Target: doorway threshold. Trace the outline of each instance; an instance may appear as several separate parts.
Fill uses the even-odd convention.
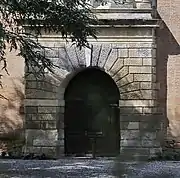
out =
[[[86,154],[82,156],[73,155],[69,156],[71,155],[67,156],[65,156],[65,158],[70,159],[81,159],[79,160],[87,159],[85,160],[89,159],[102,160],[113,160],[118,158],[115,156],[99,156],[97,155],[94,159],[92,154]]]

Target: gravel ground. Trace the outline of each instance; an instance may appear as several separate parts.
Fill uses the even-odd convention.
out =
[[[123,163],[107,159],[99,159],[95,160],[78,158],[79,159],[64,159],[53,161],[25,160],[0,160],[0,178],[59,178],[113,178],[117,177],[122,178],[180,178],[180,162],[153,162],[149,163],[145,162],[137,163],[129,162]]]

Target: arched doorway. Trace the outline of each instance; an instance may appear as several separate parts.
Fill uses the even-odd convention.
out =
[[[102,156],[112,156],[118,154],[120,146],[119,147],[120,141],[119,114],[118,110],[119,96],[120,96],[119,91],[115,83],[111,77],[107,74],[99,69],[93,68],[88,68],[81,72],[76,75],[69,83],[66,89],[65,94],[65,115],[64,119],[65,131],[65,154],[68,155],[76,154],[77,155],[83,155],[87,154],[92,153],[92,137],[96,137],[96,151],[97,155]]]

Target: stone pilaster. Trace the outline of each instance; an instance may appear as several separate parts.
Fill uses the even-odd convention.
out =
[[[46,79],[34,80],[36,79],[32,76],[26,80],[26,98],[24,102],[25,106],[25,129],[26,145],[24,149],[25,154],[32,152],[36,154],[40,154],[44,153],[48,156],[56,158],[60,153],[61,147],[64,142],[64,137],[61,132],[59,128],[64,126],[60,126],[59,119],[60,115],[64,112],[64,103],[57,100],[57,86],[53,82]],[[59,127],[56,126],[59,125]]]

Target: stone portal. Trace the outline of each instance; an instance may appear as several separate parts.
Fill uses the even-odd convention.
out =
[[[100,154],[111,153],[116,152],[117,148],[120,147],[119,151],[121,160],[129,160],[146,159],[160,151],[162,146],[165,131],[163,110],[161,110],[157,96],[158,90],[158,86],[156,78],[156,39],[155,35],[157,26],[156,22],[151,15],[153,9],[96,9],[95,13],[102,23],[95,27],[98,32],[97,40],[90,38],[88,39],[90,46],[89,50],[84,48],[80,50],[71,44],[65,42],[60,35],[54,34],[47,34],[43,35],[39,38],[39,42],[45,46],[51,47],[44,54],[53,61],[57,68],[54,69],[54,74],[47,73],[45,78],[37,79],[30,73],[26,79],[25,120],[25,128],[26,141],[25,152],[45,153],[54,157],[59,157],[69,153],[87,153],[91,151],[87,133],[97,130],[105,134],[103,138],[99,139],[97,147]],[[119,109],[117,114],[112,108],[110,104],[117,104]],[[112,118],[118,118],[117,124],[117,128],[114,127]],[[120,131],[120,141],[116,144],[118,137],[115,131],[118,135]],[[78,146],[82,142],[84,146]]]
[[[120,95],[119,90],[112,78],[107,74],[99,69],[91,68],[87,68],[81,72],[76,75],[69,83],[66,89],[65,94],[65,115],[64,119],[65,129],[65,154],[73,154],[84,155],[92,152],[92,143],[96,138],[96,151],[97,155],[107,156],[111,155],[116,155],[119,153],[120,143],[120,139],[119,116],[119,112],[116,111],[119,107],[119,99]]]

